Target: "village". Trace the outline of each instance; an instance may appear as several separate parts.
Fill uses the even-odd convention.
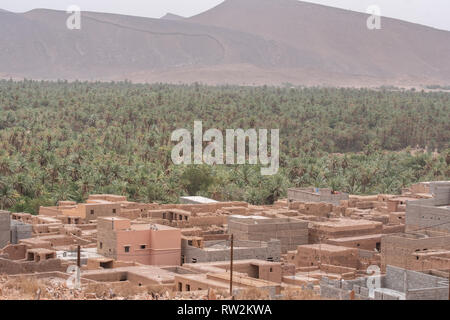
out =
[[[220,202],[202,197],[181,197],[179,204],[133,203],[120,195],[90,195],[84,204],[61,200],[55,207],[40,207],[38,215],[0,211],[0,290],[2,299],[14,298],[14,283],[35,281],[29,299],[181,299],[213,300],[250,299],[273,300],[331,299],[348,300],[448,300],[450,265],[450,181],[417,183],[402,191],[401,195],[382,194],[370,196],[358,196],[321,188],[289,188],[287,198],[266,206],[257,206],[242,202]]]

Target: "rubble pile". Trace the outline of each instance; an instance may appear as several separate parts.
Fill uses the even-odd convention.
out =
[[[0,300],[219,300],[228,299],[223,295],[212,291],[180,292],[173,292],[169,290],[153,290],[149,287],[140,287],[129,284],[115,288],[107,283],[97,283],[84,285],[78,289],[72,289],[67,286],[64,279],[54,278],[37,279],[30,277],[0,275]]]

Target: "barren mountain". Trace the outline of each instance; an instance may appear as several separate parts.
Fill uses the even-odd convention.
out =
[[[185,19],[186,18],[175,14],[169,13],[168,13],[162,17],[160,18],[162,19],[169,20],[173,20],[177,21]]]
[[[102,13],[82,12],[80,30],[69,30],[66,26],[67,12],[40,9],[21,14],[0,11],[0,76],[16,78],[102,80],[129,80],[143,82],[192,82],[248,84],[276,84],[289,83],[311,85],[361,86],[386,84],[399,85],[450,84],[450,32],[383,17],[381,30],[369,30],[366,26],[367,15],[293,0],[227,0],[218,6],[202,14],[189,18],[184,18],[170,14],[160,19],[154,19]]]

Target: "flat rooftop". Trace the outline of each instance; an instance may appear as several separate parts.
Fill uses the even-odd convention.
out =
[[[180,200],[184,200],[193,203],[201,204],[218,203],[218,201],[208,198],[200,196],[183,196],[185,197],[180,197]]]
[[[97,281],[101,281],[103,275],[111,275],[123,273],[128,273],[129,275],[133,275],[141,277],[154,282],[162,284],[167,283],[173,283],[175,276],[179,274],[170,270],[174,268],[173,266],[152,266],[146,265],[144,266],[132,266],[115,268],[111,269],[89,270],[82,271],[82,278],[92,279]],[[190,273],[194,274],[197,272],[186,269],[183,269],[185,273]],[[107,282],[113,282],[117,280],[110,280],[107,278],[103,278],[108,280],[102,280]],[[113,279],[113,277],[109,279]]]
[[[355,230],[367,228],[369,227],[372,228],[382,225],[382,222],[360,219],[357,220],[345,218],[338,219],[333,219],[329,221],[317,222],[316,221],[312,222],[314,226],[324,230],[327,229],[334,231],[344,230],[348,230],[352,229]]]
[[[241,219],[248,219],[261,220],[265,220],[272,219],[264,216],[253,216],[237,215],[231,215],[228,217],[232,218]]]
[[[338,242],[354,241],[361,240],[368,240],[381,238],[384,235],[382,234],[373,234],[369,235],[365,235],[357,236],[346,237],[336,238],[330,239],[330,240]]]
[[[144,230],[175,230],[177,229],[169,226],[168,226],[157,224],[132,224],[129,230],[139,230],[137,231]]]
[[[299,250],[301,248],[317,250],[321,251],[334,252],[341,252],[345,251],[354,250],[354,248],[345,247],[343,246],[339,246],[327,244],[311,244],[307,245],[302,245],[298,246]]]

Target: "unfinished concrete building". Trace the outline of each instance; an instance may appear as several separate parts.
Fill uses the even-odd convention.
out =
[[[443,182],[433,182],[429,183],[429,189],[433,197],[429,199],[421,199],[413,201],[408,201],[406,205],[406,231],[411,231],[424,229],[450,232],[450,181],[445,181]]]
[[[349,196],[348,194],[340,192],[334,192],[330,189],[322,188],[315,188],[312,187],[308,188],[294,188],[288,189],[288,202],[322,202],[329,203],[335,205],[339,205],[341,200],[348,200]]]
[[[162,225],[150,224],[132,224],[129,219],[118,217],[103,217],[98,220],[97,250],[100,255],[122,261],[134,261],[148,265],[180,265],[181,249],[181,233],[179,229],[174,228]]]
[[[206,262],[225,261],[230,259],[230,253],[231,249],[229,240],[221,240],[203,241],[199,243],[193,238],[189,238],[182,239],[181,252],[181,257],[182,263],[195,263]],[[233,258],[236,260],[256,259],[270,261],[280,261],[281,251],[281,240],[273,239],[267,242],[243,240],[235,240],[233,245]]]
[[[247,217],[241,216],[228,216],[228,233],[234,235],[235,240],[246,240],[267,242],[273,239],[277,239],[281,241],[281,249],[282,253],[286,253],[289,250],[294,250],[299,245],[308,243],[308,228],[309,222],[291,218],[274,218],[274,219],[258,216],[251,216]]]
[[[354,280],[350,280],[342,281],[329,279],[325,277],[321,280],[320,284],[321,296],[327,298],[345,300],[355,299],[362,300],[449,300],[449,292],[448,279],[434,276],[419,272],[412,271],[392,266],[387,266],[386,275],[374,275],[368,278],[361,278]]]

